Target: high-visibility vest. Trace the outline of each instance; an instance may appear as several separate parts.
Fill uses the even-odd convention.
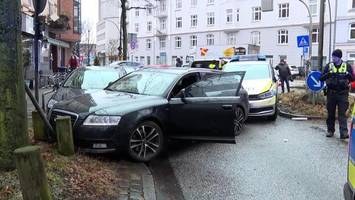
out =
[[[347,64],[343,62],[339,68],[336,68],[334,64],[335,63],[330,63],[329,66],[329,72],[332,73],[346,73],[347,71]]]
[[[209,65],[210,70],[211,69],[215,69],[215,67],[216,65],[212,63],[210,64]]]

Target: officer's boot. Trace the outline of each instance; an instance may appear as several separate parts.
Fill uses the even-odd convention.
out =
[[[334,136],[334,132],[330,131],[328,131],[326,135],[326,137],[333,137]]]

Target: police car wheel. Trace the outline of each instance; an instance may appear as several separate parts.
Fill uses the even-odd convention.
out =
[[[234,127],[234,131],[235,135],[236,136],[240,134],[244,126],[245,116],[243,111],[242,108],[238,107],[237,107],[235,111]]]

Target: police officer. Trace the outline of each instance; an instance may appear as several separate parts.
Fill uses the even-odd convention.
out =
[[[354,80],[353,73],[351,66],[342,60],[342,50],[337,49],[332,52],[332,62],[326,65],[322,74],[320,80],[326,81],[327,89],[327,108],[328,116],[326,121],[327,125],[327,132],[326,136],[330,137],[334,136],[335,128],[335,117],[336,107],[338,107],[338,117],[340,133],[340,138],[343,139],[349,138],[347,124],[347,119],[345,115],[349,105],[348,97],[349,93],[349,83]]]

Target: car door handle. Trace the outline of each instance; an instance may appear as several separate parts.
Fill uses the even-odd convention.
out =
[[[222,108],[225,110],[232,110],[232,105],[222,105]]]

